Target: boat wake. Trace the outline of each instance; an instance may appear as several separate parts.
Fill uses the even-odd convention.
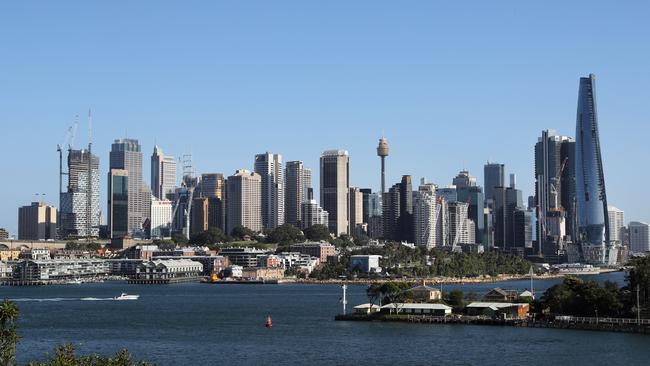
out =
[[[105,298],[87,297],[82,298],[23,298],[9,299],[10,301],[15,302],[53,302],[74,301],[119,301],[115,298]]]

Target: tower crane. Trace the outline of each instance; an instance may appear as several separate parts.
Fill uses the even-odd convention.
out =
[[[563,209],[558,199],[558,194],[556,186],[560,180],[568,162],[568,157],[566,157],[563,161],[561,166],[556,176],[557,177],[551,178],[552,182],[550,184],[550,188],[554,206],[553,205],[554,209],[558,211]]]

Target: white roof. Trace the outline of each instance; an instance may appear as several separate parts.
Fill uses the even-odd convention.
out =
[[[452,307],[443,304],[437,303],[433,304],[425,303],[392,303],[387,305],[382,306],[382,309],[421,309],[444,310],[451,310]]]
[[[354,309],[366,309],[371,308],[376,309],[381,308],[379,305],[367,303],[366,304],[362,304],[354,307]]]
[[[527,290],[523,292],[518,296],[523,297],[534,297],[534,294],[531,292]]]

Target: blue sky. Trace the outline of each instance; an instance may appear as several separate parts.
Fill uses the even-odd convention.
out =
[[[108,153],[112,139],[126,136],[139,139],[145,152],[145,181],[149,181],[149,158],[155,140],[168,154],[192,153],[197,171],[232,173],[236,168],[252,168],[254,154],[267,151],[282,153],[286,160],[303,160],[317,172],[319,153],[325,149],[338,148],[350,150],[352,185],[379,188],[379,162],[374,149],[383,130],[389,140],[388,183],[397,182],[403,173],[443,185],[451,183],[452,176],[465,167],[482,182],[482,168],[487,159],[504,163],[508,173],[517,173],[519,185],[527,196],[533,191],[533,146],[542,129],[553,128],[564,134],[574,136],[578,78],[595,72],[602,147],[609,202],[626,211],[626,220],[650,220],[650,198],[639,186],[649,180],[648,155],[650,80],[650,6],[643,1],[548,1],[529,4],[519,1],[304,1],[219,1],[3,2],[0,6],[0,106],[2,179],[0,183],[0,226],[16,232],[18,207],[34,200],[34,193],[45,193],[46,200],[58,206],[57,147],[76,114],[81,115],[76,146],[87,144],[85,112],[92,107],[94,116],[94,145],[102,163],[102,203],[105,199]]]

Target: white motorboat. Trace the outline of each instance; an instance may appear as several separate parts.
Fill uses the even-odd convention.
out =
[[[121,295],[114,298],[114,300],[122,301],[127,300],[138,300],[140,296],[141,295],[131,295],[124,293],[121,294]]]

